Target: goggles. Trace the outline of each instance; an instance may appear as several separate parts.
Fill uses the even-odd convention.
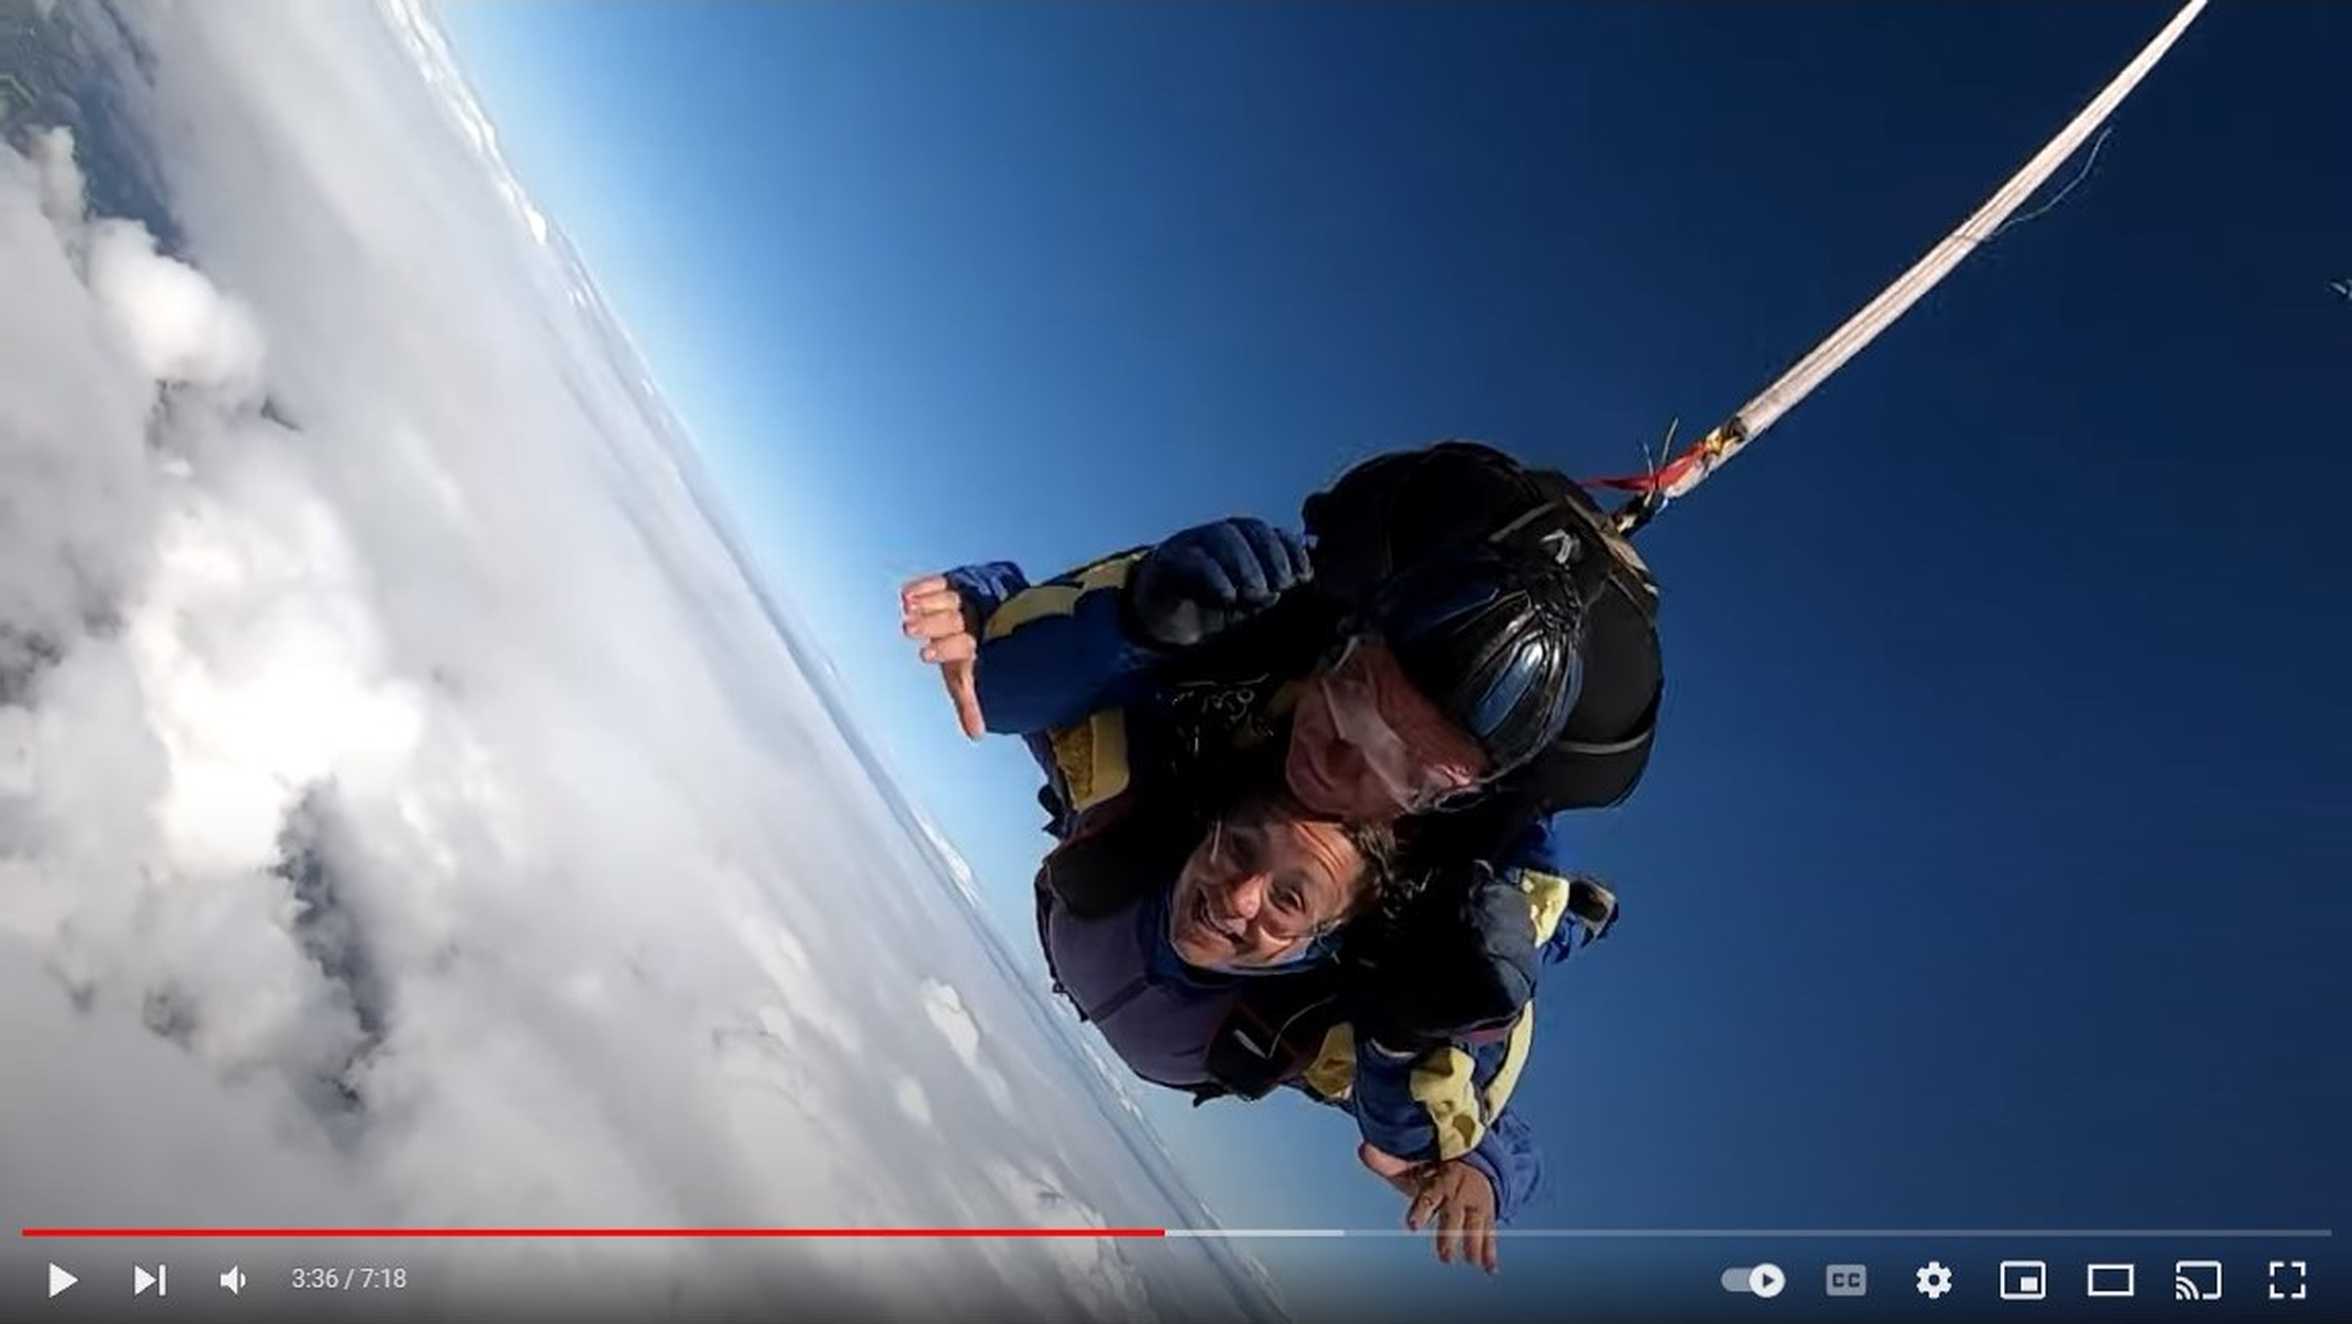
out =
[[[1356,660],[1359,648],[1369,636],[1352,636],[1331,664],[1314,681],[1315,690],[1327,708],[1336,738],[1353,748],[1392,800],[1405,814],[1457,809],[1475,800],[1492,779],[1457,767],[1426,763],[1414,757],[1404,737],[1392,727],[1378,704],[1378,688]]]

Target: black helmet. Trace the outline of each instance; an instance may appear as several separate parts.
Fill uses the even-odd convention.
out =
[[[1576,704],[1582,684],[1583,605],[1570,568],[1499,546],[1475,544],[1439,552],[1387,577],[1373,591],[1364,622],[1380,635],[1408,678],[1452,720],[1478,741],[1490,760],[1489,776],[1500,776],[1528,761],[1558,738]]]

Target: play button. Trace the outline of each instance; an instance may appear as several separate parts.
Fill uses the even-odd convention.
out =
[[[52,1262],[48,1266],[48,1296],[54,1298],[78,1282],[78,1277]]]

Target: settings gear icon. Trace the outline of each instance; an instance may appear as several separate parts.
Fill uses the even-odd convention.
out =
[[[1953,1272],[1939,1261],[1931,1260],[1923,1267],[1917,1269],[1915,1273],[1917,1291],[1932,1300],[1938,1299],[1953,1288]]]

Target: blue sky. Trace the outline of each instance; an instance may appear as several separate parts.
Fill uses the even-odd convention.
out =
[[[2341,947],[2352,934],[2352,749],[2339,501],[2352,311],[2327,285],[2352,273],[2352,173],[2343,169],[2351,13],[2326,5],[2217,6],[2125,107],[2092,175],[2057,209],[1994,242],[1739,463],[1643,536],[1664,585],[1668,700],[1654,769],[1630,806],[1570,822],[1574,851],[1620,884],[1628,915],[1617,936],[1554,975],[1522,1105],[1546,1134],[1553,1167],[1528,1223],[1565,1226],[2296,1226],[2328,1223],[2352,1172]],[[445,20],[520,176],[582,251],[705,453],[774,582],[817,629],[871,735],[979,872],[994,916],[1026,959],[1036,776],[1013,743],[968,746],[894,628],[897,581],[961,561],[1011,557],[1039,574],[1227,512],[1294,522],[1298,498],[1359,456],[1452,433],[1582,474],[1626,471],[1675,416],[1691,431],[1721,417],[1946,232],[2162,25],[2169,3],[2101,5],[1142,8],[455,7]],[[1290,1103],[1153,1112],[1210,1204],[1235,1223],[1391,1224],[1399,1202],[1354,1167],[1344,1120]],[[1529,1301],[1684,1254],[1670,1247],[1568,1252],[1517,1242],[1489,1295]],[[1302,1284],[1369,1275],[1398,1295],[1456,1287],[1417,1247],[1411,1255],[1269,1254]]]

